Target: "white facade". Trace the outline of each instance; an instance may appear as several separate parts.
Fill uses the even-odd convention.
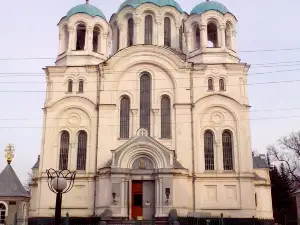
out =
[[[125,6],[118,14],[113,14],[109,24],[102,18],[80,13],[62,19],[59,24],[60,36],[59,55],[55,66],[45,68],[47,83],[47,95],[44,108],[44,125],[39,167],[33,169],[34,174],[30,212],[30,217],[54,217],[55,195],[48,189],[46,170],[50,168],[59,169],[61,147],[61,133],[66,130],[69,134],[67,169],[77,171],[75,185],[69,193],[63,196],[62,214],[69,212],[70,216],[79,217],[87,217],[100,214],[106,209],[112,210],[113,216],[132,217],[132,182],[139,180],[153,181],[155,190],[154,212],[157,217],[166,217],[171,209],[177,209],[178,214],[185,216],[193,212],[218,216],[223,213],[224,217],[243,218],[273,218],[269,175],[267,169],[253,167],[249,118],[249,107],[247,89],[247,76],[249,65],[239,61],[236,45],[236,19],[230,12],[224,15],[216,10],[188,16],[169,6],[161,7],[147,3],[134,8]],[[151,77],[150,133],[140,124],[141,102],[140,83],[141,75],[146,72]],[[170,100],[171,134],[168,138],[162,138],[162,109],[161,100],[163,96],[168,96]],[[85,170],[78,170],[78,135],[81,130],[87,133],[86,166]],[[205,167],[204,133],[209,130],[213,135],[213,161]],[[130,111],[129,127],[120,124],[121,98],[126,95],[130,100]],[[226,130],[230,133],[232,166],[226,168],[224,144],[222,136]],[[84,49],[76,50],[77,27],[80,23],[86,25]],[[145,17],[152,14],[152,44],[145,45]],[[165,47],[164,26],[164,17],[169,17],[171,22],[171,47]],[[128,21],[132,17],[134,21],[132,46],[128,47]],[[215,25],[217,36],[213,47],[209,47],[209,29],[214,30]],[[93,45],[93,33],[95,26],[99,27],[97,50]],[[129,134],[128,138],[120,138],[120,126],[125,126]],[[170,193],[168,201],[165,193],[168,189]],[[200,38],[196,31],[198,26],[200,33]],[[214,168],[208,170],[212,163]]]

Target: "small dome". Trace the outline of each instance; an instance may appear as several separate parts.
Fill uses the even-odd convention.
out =
[[[218,2],[212,1],[205,1],[207,2],[203,2],[194,7],[192,11],[191,10],[191,14],[201,14],[205,12],[210,10],[214,10],[219,12],[223,14],[229,13],[229,10],[222,4]]]
[[[147,3],[151,3],[161,7],[166,6],[170,6],[176,8],[179,12],[184,13],[184,12],[178,3],[174,0],[127,0],[120,6],[118,11],[121,11],[124,7],[129,6],[136,8],[142,4]]]
[[[96,7],[88,3],[84,4],[81,4],[74,7],[70,10],[68,11],[67,16],[67,17],[71,17],[73,15],[77,13],[84,13],[89,15],[93,17],[98,16],[106,20],[106,18],[102,11]]]

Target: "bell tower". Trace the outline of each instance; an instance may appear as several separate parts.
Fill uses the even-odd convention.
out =
[[[198,63],[238,63],[240,60],[237,55],[236,38],[236,31],[237,19],[224,5],[218,2],[206,0],[208,1],[203,2],[194,7],[190,15],[185,22],[186,31],[185,32],[186,37],[188,61]]]
[[[69,10],[66,16],[63,17],[58,24],[59,30],[59,53],[56,61],[56,65],[61,66],[72,66],[95,65],[107,59],[109,54],[109,46],[111,42],[111,29],[106,20],[105,16],[100,9],[90,4],[88,0],[86,3],[78,5]]]

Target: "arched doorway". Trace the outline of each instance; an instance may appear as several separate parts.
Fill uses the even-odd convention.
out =
[[[5,224],[6,210],[7,210],[5,205],[2,203],[0,203],[0,225],[4,225]]]

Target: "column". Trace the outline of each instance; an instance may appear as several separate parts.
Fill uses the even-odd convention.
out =
[[[58,55],[62,54],[64,51],[64,39],[62,34],[59,34],[59,51]]]
[[[218,35],[218,42],[220,43],[220,47],[223,49],[227,48],[226,47],[226,43],[225,38],[226,40],[225,30],[226,26],[224,25],[220,25],[219,27],[220,35]]]
[[[176,50],[180,51],[180,47],[179,42],[180,39],[179,34],[180,36],[179,32],[180,28],[180,24],[176,24],[176,27],[175,32],[176,32],[174,36],[175,44],[173,40],[172,42],[173,38],[173,34],[172,37],[171,42],[171,46],[175,48]]]
[[[222,155],[223,153],[222,148],[222,144],[220,140],[216,141],[216,147],[214,148],[215,160],[215,164],[214,166],[216,171],[221,172],[223,171],[223,163],[222,159],[223,159]]]
[[[125,194],[125,180],[123,177],[121,180],[121,203],[120,205],[121,209],[121,213],[124,217],[126,215],[124,215],[125,213],[125,199],[126,195]]]
[[[89,26],[90,27],[87,27],[86,35],[85,40],[85,45],[84,50],[88,50],[86,51],[91,52],[93,51],[93,28]]]
[[[138,114],[138,109],[131,109],[132,118],[131,119],[132,122],[130,123],[132,123],[131,136],[132,137],[136,135],[136,131],[139,129],[138,124],[138,118],[139,118],[137,114]]]
[[[142,35],[140,34],[142,34],[141,27],[141,18],[139,17],[135,17],[134,20],[135,25],[134,30],[134,44],[138,45],[139,44],[143,44],[142,40],[141,39]]]
[[[69,46],[67,51],[69,52],[76,49],[76,38],[75,33],[76,35],[74,28],[68,28],[69,34],[69,43],[68,47]]]
[[[71,139],[70,139],[71,141],[69,146],[70,146],[68,157],[68,169],[69,167],[71,171],[76,170],[77,164],[77,153],[76,148],[75,150],[76,145],[75,141]]]
[[[236,52],[237,51],[236,40],[236,34],[237,34],[235,30],[233,30],[231,34],[232,50]]]
[[[129,204],[128,202],[129,208],[129,212],[128,212],[130,219],[131,217],[131,206],[132,202],[131,204],[132,194],[132,181],[129,177],[128,183],[129,187],[128,186],[129,191],[128,195],[129,193],[129,199],[128,197],[129,200]]]
[[[102,36],[101,41],[101,46],[100,50],[102,50],[98,53],[101,53],[105,56],[107,56],[107,44],[108,46],[107,41],[108,34],[106,33],[105,32]]]
[[[160,207],[159,214],[162,215],[163,211],[163,201],[164,203],[163,198],[163,185],[162,178],[159,178],[159,191],[160,197],[159,195],[160,201],[159,199]]]
[[[127,36],[125,26],[123,24],[119,24],[118,22],[119,31],[120,35],[119,40],[120,44],[119,42],[119,50],[123,49],[123,48],[127,47]]]
[[[158,134],[159,128],[159,126],[158,121],[159,123],[158,117],[159,109],[152,109],[152,117],[153,115],[152,124],[152,132],[151,136],[155,138],[159,138],[159,132]]]
[[[201,49],[203,49],[207,48],[207,38],[208,40],[207,33],[207,26],[205,25],[201,25],[200,28],[200,43]]]
[[[192,52],[194,49],[193,50],[192,36],[192,32],[190,29],[186,34],[187,44],[187,48],[188,52]]]
[[[157,17],[157,28],[155,32],[153,33],[154,37],[153,42],[154,40],[153,44],[155,45],[156,44],[159,46],[164,46],[164,26],[163,22],[164,18],[160,16],[161,17]],[[153,19],[155,20],[154,17]]]

